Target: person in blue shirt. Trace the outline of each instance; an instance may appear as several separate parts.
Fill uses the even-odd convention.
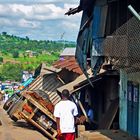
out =
[[[90,105],[88,105],[87,110],[87,115],[90,121],[93,122],[94,117],[93,110]]]
[[[86,130],[90,130],[94,129],[94,122],[93,124],[94,118],[94,112],[91,106],[86,102],[85,105],[85,109],[87,116],[89,120],[89,122],[85,122],[85,124]]]
[[[94,115],[93,110],[89,104],[87,102],[86,104],[86,108],[85,106],[86,113],[91,123],[92,121],[93,123]]]

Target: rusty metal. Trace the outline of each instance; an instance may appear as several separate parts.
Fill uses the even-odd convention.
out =
[[[75,59],[76,58],[68,58],[70,59],[66,58],[64,60],[60,60],[54,63],[53,65],[55,68],[59,68],[64,69],[64,68],[75,73],[79,74],[79,75],[83,74],[83,73]]]
[[[37,77],[37,79],[30,85],[28,89],[29,91],[32,90],[40,90],[46,93],[46,95],[48,95],[51,100],[51,102],[55,105],[56,100],[60,101],[61,100],[60,96],[56,96],[55,99],[53,98],[54,99],[50,98],[54,95],[57,95],[56,89],[61,86],[63,85],[63,84],[60,79],[59,79],[57,75],[53,74],[51,74],[42,76],[41,75]]]

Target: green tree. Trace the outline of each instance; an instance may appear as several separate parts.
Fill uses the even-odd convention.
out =
[[[13,54],[13,58],[18,58],[19,56],[19,52],[18,51],[14,51]]]
[[[2,36],[3,34],[4,36],[7,35],[7,32],[2,32]]]
[[[3,57],[0,57],[0,63],[3,63]]]
[[[22,69],[21,65],[17,64],[14,64],[14,65],[10,63],[7,63],[3,65],[1,74],[4,81],[5,80],[11,80],[20,81],[22,76]]]

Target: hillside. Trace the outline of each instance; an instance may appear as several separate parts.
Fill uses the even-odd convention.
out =
[[[1,35],[0,33],[0,80],[10,80],[10,79],[14,80],[16,79],[12,79],[12,74],[9,74],[10,76],[11,77],[7,76],[8,71],[7,72],[3,72],[3,70],[6,71],[10,66],[10,69],[14,69],[15,66],[18,72],[18,73],[24,70],[33,71],[41,62],[45,62],[48,65],[50,65],[55,61],[59,59],[60,52],[66,47],[75,47],[75,43],[73,43],[65,41],[57,41],[43,40],[37,41],[39,40],[31,40],[27,37],[23,38],[17,37],[18,36],[9,35],[5,32],[4,31]],[[5,66],[6,68],[6,69],[4,68]],[[12,73],[11,70],[10,73]]]
[[[64,46],[65,47],[75,47],[75,44],[70,42],[64,41],[66,42],[65,45],[63,41],[59,41],[55,42],[57,41],[41,40],[39,41],[35,40],[31,40],[27,37],[23,38],[17,37],[18,36],[9,35],[5,32],[4,31],[1,35],[0,33],[0,49],[2,52],[3,53],[12,53],[16,51],[21,52],[27,51],[28,50],[35,51],[39,53],[45,50],[46,51],[50,52],[53,51],[58,52],[62,50]]]

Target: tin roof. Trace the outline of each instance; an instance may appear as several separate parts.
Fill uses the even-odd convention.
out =
[[[52,103],[54,105],[61,100],[60,96],[58,95],[56,91],[57,89],[58,88],[62,86],[63,84],[60,79],[56,74],[52,73],[53,74],[40,75],[30,84],[27,90],[29,91],[38,90],[42,91],[43,92],[47,95],[48,95],[49,99]]]
[[[61,92],[65,89],[68,89],[70,93],[73,93],[75,91],[74,86],[77,85],[82,82],[88,79],[86,77],[83,73],[82,75],[81,75],[78,77],[73,81],[69,83],[58,88],[57,89],[58,92],[61,93],[63,93]],[[90,68],[88,71],[88,73],[90,78],[93,76]],[[89,83],[88,82],[88,84],[89,84]]]
[[[76,48],[65,48],[61,54],[59,55],[62,56],[75,56],[75,52]]]
[[[57,73],[61,71],[61,69],[58,69],[52,66],[48,67],[48,65],[47,67],[45,63],[41,63],[36,69],[34,73],[34,75],[35,79],[38,75],[44,75],[48,74]]]
[[[61,59],[54,63],[53,65],[55,68],[62,69],[64,68],[68,70],[78,74],[81,75],[83,73],[79,66],[74,57],[71,58],[67,59],[69,58],[65,59]]]
[[[60,86],[62,87],[57,88],[57,92],[62,93],[63,90],[65,89],[69,90],[70,94],[72,94],[84,87],[90,85],[90,83],[88,81],[87,77],[83,74],[82,74],[73,81],[67,84]],[[102,79],[102,77],[106,75],[111,76],[109,75],[119,76],[119,73],[115,70],[107,71],[103,71],[100,73],[99,73],[95,76],[94,77],[90,68],[87,72],[89,75],[89,77],[92,83],[94,83]]]

